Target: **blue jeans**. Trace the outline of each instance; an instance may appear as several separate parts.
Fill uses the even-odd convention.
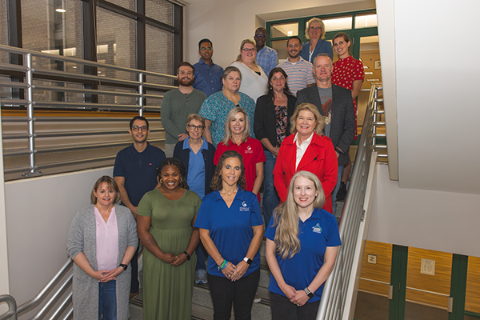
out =
[[[274,186],[273,170],[274,170],[276,159],[270,151],[264,151],[266,158],[266,162],[264,168],[264,178],[263,185],[264,183],[263,206],[263,211],[265,223],[265,228],[267,227],[270,221],[273,214],[274,208],[278,205],[280,201]]]
[[[342,174],[343,172],[344,166],[339,166],[338,169],[338,173],[337,182],[334,190],[332,194],[332,214],[335,215],[337,203],[336,202],[336,197],[340,187]]]
[[[201,241],[197,247],[196,252],[197,257],[196,266],[196,270],[204,269],[205,271],[206,267],[206,263],[205,263],[208,256],[206,250],[203,245]]]
[[[117,314],[116,291],[116,280],[112,280],[105,283],[99,282],[99,298],[98,315],[98,319],[109,320],[117,320]]]

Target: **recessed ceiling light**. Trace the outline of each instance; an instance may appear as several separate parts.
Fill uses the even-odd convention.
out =
[[[380,79],[365,79],[370,82],[375,81],[380,81]]]
[[[375,74],[372,72],[365,72],[365,74]]]
[[[57,11],[56,12],[64,13],[67,11],[65,9],[59,8],[55,10]]]

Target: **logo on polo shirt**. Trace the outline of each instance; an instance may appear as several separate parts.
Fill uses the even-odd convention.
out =
[[[321,234],[320,233],[322,232],[322,228],[320,226],[318,222],[316,225],[312,227],[312,231],[315,233]]]
[[[248,145],[245,151],[245,153],[253,153],[252,147],[249,145]]]
[[[240,211],[249,211],[249,207],[248,209],[247,205],[245,201],[242,202],[242,207],[240,207]]]

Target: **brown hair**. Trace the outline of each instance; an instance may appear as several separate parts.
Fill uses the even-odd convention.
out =
[[[104,175],[96,181],[93,187],[91,194],[91,201],[92,205],[97,203],[97,198],[94,193],[98,190],[99,186],[103,183],[107,183],[109,189],[113,189],[116,192],[113,204],[116,204],[120,199],[120,194],[119,189],[114,179],[109,176]]]
[[[350,42],[350,46],[348,47],[348,51],[349,55],[352,55],[352,50],[351,52],[352,46],[351,40],[347,33],[343,32],[339,32],[333,37],[332,42],[332,46],[335,47],[334,44],[335,39],[342,37],[343,37],[344,41],[346,42]],[[337,54],[338,56],[338,53]]]
[[[241,164],[241,173],[239,179],[237,183],[242,189],[245,189],[246,184],[245,175],[245,169],[242,156],[238,152],[233,150],[229,150],[222,154],[216,167],[214,175],[211,181],[210,186],[213,190],[222,190],[223,187],[222,182],[221,172],[224,163],[227,158],[236,158],[240,160]]]

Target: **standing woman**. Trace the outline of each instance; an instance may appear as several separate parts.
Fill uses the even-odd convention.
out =
[[[260,256],[258,252],[263,236],[263,223],[259,204],[255,195],[248,191],[244,191],[245,183],[245,171],[241,154],[235,151],[227,151],[220,157],[211,186],[215,191],[205,196],[201,205],[195,227],[200,228],[200,237],[209,255],[208,268],[208,281],[214,308],[214,320],[230,320],[233,303],[235,319],[251,320],[251,310],[260,275]]]
[[[225,135],[224,127],[228,113],[235,107],[240,107],[246,111],[249,119],[253,123],[255,108],[255,101],[246,94],[239,91],[242,80],[242,74],[238,68],[233,66],[228,66],[223,73],[223,90],[212,95],[207,98],[202,105],[200,110],[199,115],[205,118],[205,127],[204,136],[206,140],[216,146],[222,141]],[[250,136],[254,137],[253,128],[253,124],[250,131]]]
[[[326,31],[325,26],[322,20],[318,18],[313,18],[307,22],[307,28],[306,26],[305,37],[310,40],[303,45],[300,55],[304,60],[308,61],[313,64],[314,59],[317,55],[321,53],[325,53],[329,54],[333,61],[333,54],[332,47],[329,41],[324,40]]]
[[[351,46],[352,44],[349,36],[345,32],[340,32],[335,35],[333,39],[333,44],[335,52],[339,55],[339,60],[333,64],[332,83],[345,88],[351,90],[354,105],[355,117],[355,126],[354,139],[357,140],[357,103],[356,99],[359,93],[365,77],[363,64],[360,60],[354,59],[351,53]],[[341,177],[341,181],[337,181],[337,185],[334,192],[334,196],[338,194],[337,200],[343,200],[346,195],[346,186],[351,170],[351,162],[349,156],[348,162],[344,167],[343,173]]]
[[[312,173],[305,171],[299,171],[293,177],[289,185],[287,200],[277,208],[265,234],[266,238],[266,257],[271,273],[269,288],[271,301],[272,320],[312,320],[316,319],[325,281],[333,270],[338,248],[341,244],[337,222],[334,216],[321,208],[325,201],[325,196],[319,179]]]
[[[217,165],[222,154],[230,149],[238,152],[242,156],[245,169],[245,175],[246,183],[245,190],[253,192],[257,197],[260,204],[260,189],[263,181],[264,173],[264,169],[265,155],[262,149],[262,146],[259,140],[249,137],[250,125],[246,112],[242,108],[236,107],[229,112],[225,125],[225,137],[222,142],[218,144],[214,159],[214,165]]]
[[[265,219],[265,227],[269,223],[274,209],[279,203],[279,199],[274,187],[273,172],[280,146],[285,138],[290,132],[290,119],[293,114],[295,109],[296,99],[291,93],[288,86],[287,81],[288,76],[282,68],[276,67],[270,71],[268,93],[260,97],[257,101],[255,113],[255,124],[254,131],[257,139],[261,141],[266,159],[264,175],[263,211]]]
[[[110,176],[102,176],[94,185],[91,195],[91,205],[79,211],[72,222],[70,228],[67,247],[69,256],[74,260],[73,293],[73,301],[74,319],[105,319],[111,320],[115,319],[124,320],[128,319],[129,313],[129,299],[131,275],[131,271],[128,267],[137,247],[136,223],[129,209],[116,204],[120,198],[118,186]]]
[[[243,78],[242,83],[240,87],[240,91],[248,95],[256,102],[258,98],[266,93],[268,81],[267,76],[261,67],[256,63],[256,43],[250,39],[246,39],[242,41],[240,48],[240,53],[235,61],[230,65],[237,67],[241,71]]]
[[[188,190],[188,186],[185,179],[185,167],[177,158],[165,158],[157,170],[157,177],[159,181],[159,187],[145,194],[139,204],[137,212],[138,235],[146,249],[144,253],[143,290],[144,320],[170,319],[191,320],[192,296],[196,261],[194,253],[199,241],[198,229],[193,227],[201,201],[196,193]]]
[[[325,123],[324,117],[320,115],[319,111],[315,105],[308,103],[301,103],[296,109],[291,119],[291,135],[284,140],[280,148],[274,170],[274,184],[281,201],[284,202],[287,200],[288,190],[291,180],[295,173],[302,170],[314,173],[321,182],[325,195],[326,200],[323,209],[331,213],[332,211],[332,199],[331,195],[336,184],[338,169],[338,160],[331,139],[323,135],[323,130]]]

